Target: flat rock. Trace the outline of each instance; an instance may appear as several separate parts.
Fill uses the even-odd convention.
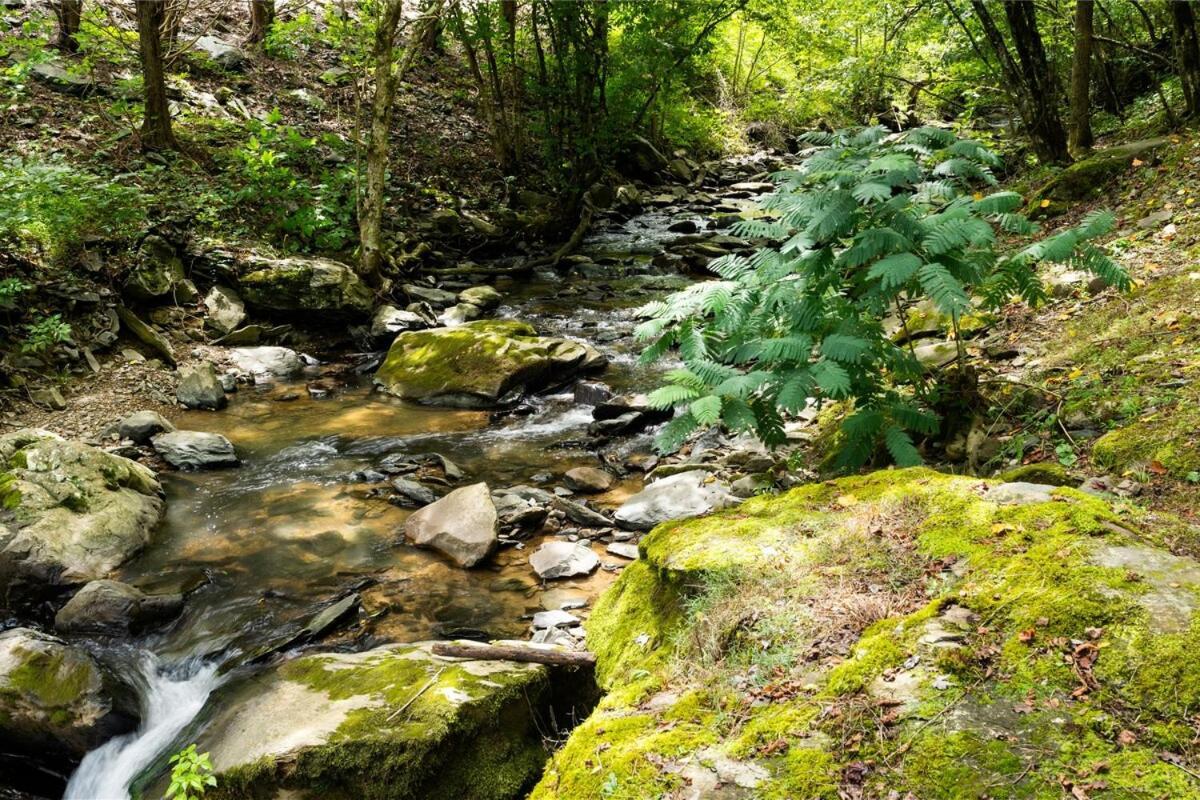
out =
[[[581,624],[581,619],[563,609],[538,612],[533,615],[532,626],[534,631],[562,627],[572,627]]]
[[[639,550],[637,545],[629,542],[611,542],[606,549],[606,553],[630,560],[636,560],[639,556]]]
[[[229,439],[217,433],[181,430],[155,435],[150,442],[156,451],[166,462],[179,469],[209,469],[235,466],[240,462]]]
[[[473,567],[487,558],[497,546],[499,525],[497,513],[487,485],[481,482],[455,490],[439,500],[410,515],[405,525],[406,536],[415,546],[435,549],[447,556],[458,566],[466,568]]]
[[[256,377],[283,378],[293,377],[303,371],[303,362],[295,351],[287,348],[274,346],[232,348],[229,354],[230,360],[238,370],[255,375]]]
[[[614,517],[621,526],[633,530],[649,530],[660,523],[672,520],[696,517],[736,503],[737,499],[724,483],[712,479],[707,471],[693,470],[654,481],[628,500],[615,512]]]
[[[390,305],[386,305],[379,307],[373,316],[369,332],[370,337],[377,342],[390,341],[400,332],[419,330],[431,327],[430,323],[421,315],[412,311],[400,309]]]
[[[87,76],[74,74],[53,61],[46,61],[35,64],[30,71],[31,76],[40,83],[57,92],[78,97],[87,97],[97,92],[97,85]]]
[[[545,580],[563,578],[589,574],[599,566],[599,558],[585,543],[554,540],[543,543],[529,559],[530,565],[539,576]]]
[[[1034,503],[1049,502],[1054,498],[1052,494],[1058,487],[1051,485],[1040,484],[1017,481],[1004,483],[989,487],[987,494],[988,499],[1002,505],[1021,505]]]

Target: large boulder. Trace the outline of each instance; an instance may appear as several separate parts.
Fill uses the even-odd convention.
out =
[[[345,317],[367,318],[373,310],[373,295],[370,289],[348,265],[328,259],[313,257],[272,258],[256,254],[245,257],[240,264],[239,288],[246,305],[260,310],[290,313],[317,312]]]
[[[213,286],[204,299],[204,303],[207,313],[205,321],[206,325],[220,335],[225,336],[242,326],[246,319],[246,313],[244,304],[240,296],[233,290],[227,287],[219,286]]]
[[[198,38],[193,45],[193,49],[223,69],[233,71],[242,70],[247,60],[247,53],[240,48],[212,35],[205,35]]]
[[[213,365],[206,361],[185,366],[180,369],[176,395],[179,402],[187,408],[195,409],[218,410],[228,404],[224,389]]]
[[[115,710],[99,666],[83,648],[73,647],[54,637],[26,628],[15,628],[0,633],[0,740],[8,747],[42,756],[47,749],[76,759],[129,726],[129,719]]]
[[[1154,159],[1158,151],[1170,143],[1167,138],[1156,138],[1122,144],[1100,150],[1062,170],[1035,194],[1030,204],[1030,210],[1034,215],[1048,217],[1065,213],[1075,203],[1099,198],[1114,180],[1136,166],[1136,162],[1148,162]]]
[[[366,800],[422,800],[437,798],[504,800],[520,797],[539,776],[547,755],[539,728],[539,716],[547,712],[551,693],[547,670],[544,666],[496,661],[458,661],[433,656],[430,644],[389,645],[357,654],[332,653],[303,656],[218,691],[209,702],[210,720],[198,740],[198,750],[210,752],[218,783],[205,798],[286,797],[304,800],[323,798],[362,798]]]
[[[499,525],[497,511],[486,483],[482,482],[457,489],[414,513],[406,520],[405,531],[407,538],[416,546],[437,549],[461,567],[473,567],[487,558],[497,546]]]
[[[47,431],[23,430],[0,437],[0,575],[4,578],[9,601],[23,589],[76,585],[105,576],[147,545],[163,511],[161,488],[152,471],[138,463],[77,442],[65,440]]]
[[[145,238],[138,250],[135,263],[125,282],[124,293],[133,300],[145,302],[167,300],[182,302],[193,302],[197,296],[195,288],[186,278],[182,261],[175,247],[161,236],[151,235]]]
[[[218,433],[183,430],[176,430],[154,436],[151,440],[154,449],[163,459],[176,468],[198,470],[236,466],[239,461],[233,446],[229,439]]]
[[[274,346],[232,348],[229,354],[231,361],[238,370],[260,377],[273,378],[287,378],[297,376],[303,369],[303,363],[298,354],[289,348]]]
[[[375,378],[375,383],[391,394],[417,402],[464,407],[490,407],[502,403],[512,395],[563,382],[579,372],[601,368],[605,362],[603,356],[589,346],[570,340],[538,336],[531,326],[522,322],[506,320],[470,322],[451,329],[436,329],[403,333],[397,336]]]
[[[635,530],[649,530],[663,522],[694,517],[706,514],[737,502],[737,498],[731,493],[728,486],[712,478],[708,472],[703,470],[692,470],[654,481],[619,507],[613,516],[622,527]]]
[[[138,631],[178,615],[184,606],[181,594],[148,595],[134,587],[117,581],[102,579],[87,583],[59,610],[55,618],[56,630],[72,633],[125,634]]]

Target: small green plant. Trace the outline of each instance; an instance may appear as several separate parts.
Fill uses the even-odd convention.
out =
[[[195,800],[204,796],[208,789],[217,785],[216,778],[212,775],[213,769],[208,753],[197,753],[196,745],[192,744],[171,757],[169,762],[172,766],[170,784],[164,796],[164,800]]]
[[[39,355],[44,354],[51,350],[57,343],[70,341],[72,330],[70,325],[62,320],[61,315],[54,314],[39,319],[26,326],[26,337],[21,346],[22,352]]]
[[[865,464],[883,447],[895,463],[909,466],[922,460],[913,438],[934,436],[941,428],[935,382],[910,345],[901,343],[886,319],[903,320],[910,305],[928,298],[957,335],[964,315],[1005,306],[1016,297],[1035,305],[1047,297],[1036,269],[1044,262],[1068,262],[1124,289],[1130,284],[1127,274],[1092,241],[1112,228],[1112,213],[1093,213],[1076,226],[1020,247],[1039,228],[1019,211],[1023,198],[1012,192],[980,193],[997,182],[992,171],[1000,159],[980,144],[937,128],[921,128],[894,135],[878,128],[806,137],[817,149],[795,169],[778,173],[779,189],[764,205],[775,218],[744,221],[734,228],[739,235],[783,242],[746,257],[729,254],[708,265],[721,279],[698,284],[643,308],[639,337],[649,343],[642,356],[649,362],[676,348],[685,366],[667,373],[667,385],[651,394],[655,406],[680,409],[658,438],[660,450],[676,450],[696,428],[722,424],[734,431],[752,431],[768,446],[784,442],[784,415],[797,413],[811,401],[848,401],[836,466],[844,470]],[[1001,253],[1000,235],[1018,242]]]
[[[1061,465],[1069,468],[1074,466],[1078,461],[1078,457],[1073,446],[1070,443],[1062,442],[1055,447],[1055,452],[1058,460]]]
[[[19,300],[24,293],[30,290],[32,286],[18,278],[13,277],[0,280],[0,310],[9,311],[18,308],[19,304]]]

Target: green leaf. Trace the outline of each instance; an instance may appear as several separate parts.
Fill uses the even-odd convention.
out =
[[[715,395],[710,395],[692,402],[690,406],[690,412],[700,426],[709,426],[719,421],[721,417],[722,397]]]
[[[921,258],[911,253],[897,253],[878,260],[868,272],[868,278],[880,281],[882,288],[889,291],[901,287],[914,277],[921,264]]]
[[[921,465],[923,460],[908,434],[900,428],[895,426],[889,426],[884,433],[884,440],[886,448],[897,466],[905,467]]]
[[[647,398],[647,404],[652,408],[664,410],[672,408],[676,405],[694,399],[699,393],[694,389],[678,385],[667,385],[650,392]]]

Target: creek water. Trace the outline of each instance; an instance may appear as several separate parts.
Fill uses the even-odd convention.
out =
[[[141,711],[139,728],[88,753],[70,780],[64,796],[70,800],[124,800],[135,778],[191,740],[184,736],[221,680],[220,669],[289,638],[321,607],[355,590],[373,617],[357,644],[414,641],[451,636],[525,637],[530,614],[573,600],[590,601],[615,578],[615,570],[601,569],[585,579],[558,581],[544,588],[526,562],[540,539],[500,551],[487,567],[464,571],[403,542],[403,523],[410,511],[389,503],[387,484],[364,479],[366,472],[389,455],[435,453],[451,460],[465,473],[461,484],[483,480],[494,489],[520,484],[551,485],[570,467],[598,463],[586,440],[592,408],[577,404],[569,392],[532,398],[525,414],[494,417],[485,412],[416,406],[376,393],[365,378],[351,381],[328,399],[311,399],[302,383],[269,383],[239,390],[222,412],[186,412],[175,422],[179,428],[220,432],[235,444],[243,464],[224,471],[164,473],[167,514],[153,544],[117,577],[150,592],[187,591],[185,613],[167,628],[115,649],[96,649],[136,691]],[[585,340],[608,355],[610,365],[601,379],[617,391],[648,388],[653,376],[637,362],[640,347],[632,337],[635,307],[689,281],[680,275],[656,273],[636,252],[660,243],[668,216],[660,214],[596,236],[591,250],[614,278],[586,282],[586,290],[548,276],[522,284],[499,284],[508,301],[497,313],[532,322],[541,333]],[[608,493],[588,499],[600,508],[615,506],[641,487],[641,477],[622,480]],[[650,433],[620,446],[648,451]],[[604,561],[614,561],[598,543],[593,547]]]

